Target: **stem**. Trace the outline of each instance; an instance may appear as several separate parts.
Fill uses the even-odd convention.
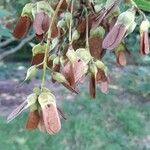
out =
[[[35,66],[38,67],[44,64],[44,62],[41,63]]]
[[[140,10],[137,5],[133,0],[130,0],[132,5],[136,8],[140,15],[141,14],[142,15],[145,20],[146,18],[146,17],[143,11]]]
[[[89,22],[87,10],[86,8],[86,47],[88,51],[89,49]]]
[[[57,6],[51,21],[50,26],[48,31],[47,46],[45,52],[44,60],[43,69],[43,74],[42,78],[41,89],[45,86],[46,76],[47,62],[48,55],[49,51],[49,49],[51,42],[51,33],[52,27],[54,23],[54,21],[55,21],[59,10],[63,2],[63,0],[60,0]]]
[[[72,42],[72,29],[73,15],[73,10],[74,0],[72,0],[71,5],[71,10],[72,20],[70,20],[69,31],[69,43],[71,46]]]

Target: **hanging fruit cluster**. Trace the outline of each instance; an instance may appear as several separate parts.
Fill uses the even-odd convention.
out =
[[[141,39],[140,44],[140,51],[141,55],[149,54],[149,44],[148,31],[150,24],[144,13],[136,5],[133,0],[124,1],[116,0],[108,0],[104,3],[98,4],[92,0],[60,0],[57,4],[47,1],[41,1],[34,3],[29,3],[24,6],[21,16],[18,20],[17,24],[14,30],[14,37],[18,39],[23,39],[28,33],[32,26],[33,27],[37,41],[39,41],[39,44],[35,45],[32,50],[32,58],[31,67],[27,70],[27,74],[25,80],[30,80],[36,76],[37,72],[41,69],[43,72],[42,80],[40,88],[35,87],[32,94],[28,96],[26,101],[23,103],[8,116],[8,122],[12,120],[16,117],[23,111],[28,108],[30,108],[29,118],[26,126],[29,131],[38,128],[42,131],[48,132],[50,134],[55,134],[59,132],[61,128],[60,116],[65,117],[62,111],[57,106],[55,97],[50,90],[45,87],[47,70],[51,72],[52,83],[57,82],[61,84],[73,93],[78,94],[77,85],[84,82],[84,77],[89,76],[89,92],[92,98],[96,98],[96,86],[98,85],[103,93],[107,93],[108,89],[109,79],[107,71],[107,67],[102,60],[107,51],[113,51],[116,56],[117,65],[124,66],[127,64],[126,58],[126,54],[128,51],[125,45],[124,38],[128,35],[133,32],[137,24],[135,20],[137,13],[143,16],[143,20],[140,26],[140,35]],[[119,10],[120,3],[128,3],[129,7],[124,13]]]

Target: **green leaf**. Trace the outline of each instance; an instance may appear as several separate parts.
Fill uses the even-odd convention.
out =
[[[143,10],[146,11],[150,12],[150,1],[148,0],[134,0],[138,7]]]

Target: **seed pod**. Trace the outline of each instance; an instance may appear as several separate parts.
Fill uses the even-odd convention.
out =
[[[45,52],[47,45],[45,44],[39,44],[35,45],[32,49],[33,56],[35,56],[37,54],[41,53],[45,53]]]
[[[99,27],[95,29],[91,29],[90,34],[89,43],[89,47],[91,55],[92,56],[97,59],[99,59],[103,57],[105,52],[102,48],[103,36],[104,38],[105,30],[101,27]]]
[[[103,57],[105,53],[105,50],[102,49],[102,44],[103,40],[97,37],[92,37],[94,38],[90,38],[89,41],[89,47],[91,55],[92,56],[97,59],[99,59]]]
[[[77,61],[77,57],[76,52],[72,49],[68,49],[67,54],[66,52],[66,56],[67,56],[69,60],[72,64]]]
[[[128,10],[124,12],[119,15],[117,20],[117,24],[123,24],[128,30],[128,26],[129,28],[131,24],[134,23],[135,19],[135,10],[131,9]]]
[[[52,78],[58,82],[61,83],[67,83],[68,85],[68,82],[64,76],[63,75],[63,74],[56,72],[55,71],[52,75]]]
[[[147,33],[150,27],[150,23],[149,20],[145,20],[143,21],[142,22],[140,26],[140,31],[141,33],[146,31]]]
[[[53,71],[56,72],[60,72],[61,65],[60,62],[60,57],[58,55],[55,59],[54,57],[53,64]],[[53,78],[53,82],[56,82],[54,80]]]
[[[117,47],[125,36],[126,30],[125,26],[120,24],[116,24],[108,34],[105,38],[103,42],[103,46],[101,46],[105,49],[109,49],[111,50]]]
[[[42,92],[47,93],[49,93],[52,97],[53,95],[54,100],[55,98],[55,97],[48,88],[44,87],[42,88]]]
[[[42,44],[38,44],[33,47],[32,52],[33,54],[31,55],[33,55],[31,63],[33,65],[37,65],[41,64],[44,60],[45,52],[47,44],[46,46],[46,44],[40,45]],[[43,65],[41,65],[37,68],[42,69],[43,67]]]
[[[31,27],[33,18],[32,13],[33,4],[31,3],[27,3],[24,7],[22,11],[21,17],[18,19],[17,23],[13,32],[13,36],[17,39],[21,39],[25,37],[29,31],[30,27]]]
[[[39,95],[38,99],[39,105],[40,103],[41,108],[43,108],[47,105],[51,103],[55,103],[55,96],[50,92],[43,92]]]
[[[89,71],[91,72],[90,81],[89,87],[90,91],[90,94],[92,98],[96,98],[96,78],[98,71],[97,66],[93,63],[89,65]]]
[[[141,55],[145,55],[149,54],[150,50],[149,42],[149,38],[148,31],[150,27],[150,22],[148,20],[144,20],[144,22],[143,20],[140,26],[140,51]]]
[[[20,105],[14,110],[13,111],[12,113],[8,115],[7,120],[8,123],[15,119],[17,117],[23,112],[24,108],[26,105],[26,101],[24,102]]]
[[[119,0],[115,0],[115,1],[110,2],[112,3],[108,2],[107,1],[107,5],[105,5],[105,9],[100,9],[100,11],[96,17],[95,18],[92,25],[92,28],[97,28],[102,22],[104,20],[110,16],[115,9],[116,9],[120,2]]]
[[[60,62],[61,66],[64,66],[65,62],[66,64],[67,58],[64,56],[60,56]]]
[[[18,21],[15,28],[13,32],[13,36],[18,39],[21,39],[25,37],[29,31],[30,28],[32,23],[31,18],[27,16],[21,16],[18,20]]]
[[[32,66],[27,70],[27,72],[26,76],[25,81],[28,80],[29,80],[35,77],[38,71],[38,68],[37,70],[36,65]]]
[[[49,28],[50,22],[51,21],[49,16],[46,14],[44,14],[44,16],[42,24],[42,28],[46,34],[46,32],[47,32]]]
[[[130,26],[129,25],[126,35],[125,33],[125,37],[134,31],[134,30],[137,25],[138,24],[134,21],[133,21]]]
[[[108,82],[102,82],[100,85],[101,92],[105,94],[107,94],[109,91],[109,87]]]
[[[38,128],[41,132],[45,133],[46,131],[46,130],[43,118],[42,111],[41,110],[39,111],[40,119],[38,124]]]
[[[44,92],[40,94],[38,100],[41,106],[42,110],[42,114],[44,123],[46,130],[50,135],[55,134],[59,132],[61,128],[61,124],[59,116],[56,105],[55,100],[55,98],[53,94],[51,93],[46,93]]]
[[[34,94],[39,95],[41,90],[40,88],[36,87],[33,89],[33,93],[36,93]]]
[[[61,129],[61,124],[59,116],[57,109],[56,104],[52,103],[46,106],[45,107],[42,111],[43,115],[44,124],[47,132],[51,135],[57,134]]]
[[[40,35],[41,39],[43,39],[43,35],[48,31],[50,24],[51,20],[49,16],[51,16],[52,13],[53,15],[53,10],[48,3],[44,1],[39,1],[41,2],[37,2],[37,7],[34,8],[32,12],[34,17],[34,22],[33,26],[37,36],[39,37]],[[55,22],[52,24],[51,37],[53,38],[57,37],[59,34],[59,28],[58,30],[57,26]]]
[[[88,66],[83,60],[79,59],[78,60],[74,65],[74,70],[75,82],[76,84],[79,83],[83,82],[84,79],[88,70]]]
[[[125,53],[124,51],[120,51],[119,53],[118,51],[117,58],[117,63],[122,66],[125,66],[127,63]]]
[[[78,93],[75,89],[71,87],[69,83],[63,74],[57,72],[53,72],[52,76],[52,80],[53,79],[56,81],[60,83],[72,92],[76,93],[77,95]]]
[[[80,35],[78,31],[76,30],[75,30],[72,35],[72,42],[79,39],[80,37]]]
[[[26,102],[27,100],[27,104],[26,108],[27,108],[34,105],[37,101],[37,94],[35,93],[33,93],[28,96]]]
[[[102,10],[102,4],[95,4],[94,7],[95,12],[98,13]]]
[[[42,35],[48,31],[50,23],[50,19],[48,15],[46,13],[42,12],[38,13],[35,15],[34,24],[33,22],[33,27],[35,31],[36,34],[38,35]]]
[[[71,87],[75,87],[75,81],[74,68],[74,64],[72,64],[68,62],[64,67],[63,72],[64,75],[66,79],[69,83],[69,84]]]
[[[96,98],[96,80],[94,75],[91,75],[90,80],[89,89],[90,95],[92,98]]]
[[[58,64],[54,64],[53,62],[53,71],[56,72],[60,72],[61,66],[60,61]],[[52,82],[55,83],[57,81],[53,78],[52,77]]]
[[[81,59],[78,59],[77,61],[72,64],[68,62],[64,67],[63,69],[63,73],[65,77],[72,87],[76,87],[74,86],[76,85],[81,82],[82,82],[85,77],[86,73],[87,73],[88,67]]]
[[[45,12],[48,14],[52,15],[54,12],[53,8],[51,7],[47,1],[40,1],[36,3],[36,10],[37,8],[36,13]]]
[[[25,101],[14,110],[7,118],[7,122],[9,122],[13,120],[18,116],[25,110],[35,104],[37,100],[37,96],[34,92],[33,94],[30,94]]]
[[[44,60],[44,58],[45,54],[43,53],[40,53],[36,54],[32,59],[31,63],[32,67],[33,65],[37,65],[41,64]],[[38,66],[39,69],[42,69],[43,67],[43,65]]]
[[[95,78],[98,71],[97,66],[93,63],[89,65],[89,70],[92,74],[93,76],[94,74]]]
[[[107,77],[107,75],[104,70],[98,69],[98,71],[96,77],[96,83],[99,83],[104,82],[108,80]]]
[[[84,35],[83,38],[80,34],[80,38],[77,40],[73,41],[72,46],[75,51],[78,49],[83,48],[85,48],[86,44],[86,43]]]
[[[49,68],[52,68],[53,66],[53,61],[57,56],[54,54],[53,54],[49,56],[48,60],[48,64],[47,64]]]
[[[90,38],[98,37],[102,39],[104,37],[105,33],[105,31],[103,27],[101,26],[100,26],[95,29],[91,29],[90,34]]]
[[[105,70],[106,66],[105,65],[102,61],[98,60],[96,60],[95,62],[95,66],[96,65],[98,69]]]
[[[35,111],[31,111],[29,114],[29,115],[26,125],[26,129],[30,131],[31,131],[37,128],[40,120],[40,116],[38,110],[33,110]]]
[[[126,54],[126,48],[124,44],[122,42],[115,50],[117,62],[120,66],[125,66],[127,63],[126,57],[125,52]]]
[[[80,48],[76,50],[76,55],[81,59],[87,64],[88,64],[92,57],[91,56],[88,50],[83,48]]]
[[[58,56],[54,58],[53,63],[55,65],[59,64],[60,62],[60,57]]]
[[[134,23],[135,17],[135,12],[131,10],[126,10],[128,11],[121,13],[123,14],[120,14],[116,23],[109,33],[108,33],[103,42],[103,46],[101,46],[105,49],[113,50],[114,48],[118,47],[122,40],[127,34],[130,29],[131,31],[131,26],[132,28],[134,24],[135,26],[135,21]]]
[[[27,17],[31,18],[31,21],[33,19],[32,10],[34,6],[35,5],[31,3],[27,3],[24,7],[22,11],[21,16],[29,16]]]
[[[140,44],[141,42],[140,47],[140,51],[141,55],[146,55],[150,53],[149,40],[149,38],[148,33],[144,32],[141,36],[141,39]]]

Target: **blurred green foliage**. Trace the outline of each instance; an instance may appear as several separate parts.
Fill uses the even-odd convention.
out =
[[[140,9],[142,9],[142,10],[150,12],[150,1],[148,0],[134,0]]]

